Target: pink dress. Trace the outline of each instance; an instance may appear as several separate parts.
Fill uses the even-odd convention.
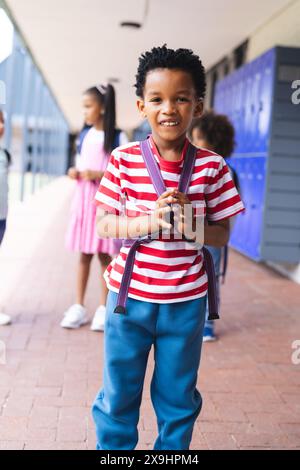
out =
[[[88,254],[105,253],[113,256],[119,253],[122,242],[119,240],[99,238],[96,233],[96,206],[94,200],[100,181],[91,181],[77,180],[70,212],[70,219],[65,239],[67,250]],[[101,171],[105,171],[108,161],[108,156],[104,151],[103,147],[104,139],[104,132],[91,128],[84,139],[80,155],[77,155],[76,168],[80,171],[88,170]],[[128,142],[126,135],[122,132],[120,136],[120,146]]]

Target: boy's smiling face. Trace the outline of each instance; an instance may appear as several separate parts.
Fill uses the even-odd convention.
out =
[[[147,117],[152,130],[153,136],[157,143],[176,143],[184,139],[193,118],[202,116],[203,108],[202,100],[197,97],[193,80],[191,74],[182,70],[176,69],[158,68],[147,73],[143,97],[137,101],[138,109],[143,117]]]

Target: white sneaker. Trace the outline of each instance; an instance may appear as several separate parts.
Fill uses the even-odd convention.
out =
[[[203,342],[212,342],[216,341],[216,336],[208,335],[207,336],[203,336]]]
[[[0,313],[0,326],[4,326],[7,325],[11,323],[11,318],[10,316],[3,313]]]
[[[64,317],[60,324],[63,328],[67,328],[74,329],[79,328],[79,327],[84,325],[88,322],[86,314],[86,308],[79,304],[74,304],[64,313]]]
[[[105,318],[106,312],[106,307],[102,305],[98,307],[95,313],[91,326],[91,330],[96,331],[104,331]]]

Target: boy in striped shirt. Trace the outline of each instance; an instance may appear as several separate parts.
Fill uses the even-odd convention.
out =
[[[165,46],[154,48],[140,57],[136,80],[137,106],[142,116],[148,119],[152,132],[149,139],[152,152],[161,172],[167,190],[158,198],[143,159],[139,141],[124,145],[113,151],[96,195],[97,211],[97,229],[99,237],[132,238],[151,236],[151,242],[137,248],[131,278],[125,314],[114,313],[129,248],[123,245],[119,255],[110,263],[105,275],[109,293],[106,308],[103,386],[96,398],[92,409],[97,431],[97,450],[133,450],[138,442],[138,420],[148,356],[152,345],[154,349],[155,367],[151,383],[151,399],[157,417],[158,435],[153,448],[157,450],[180,450],[189,449],[194,423],[201,410],[202,398],[196,387],[201,351],[207,293],[207,277],[203,264],[202,245],[222,246],[227,243],[229,234],[229,219],[244,209],[223,157],[211,151],[198,148],[189,189],[186,195],[178,190],[178,184],[189,144],[186,133],[193,119],[202,115],[205,90],[205,70],[198,56],[188,49],[171,50]],[[203,207],[205,218],[204,234],[195,230],[198,207]],[[174,212],[175,230],[170,222],[171,204]]]

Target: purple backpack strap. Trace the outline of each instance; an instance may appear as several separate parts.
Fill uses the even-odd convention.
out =
[[[140,143],[142,155],[152,183],[156,192],[158,197],[167,190],[166,189],[162,176],[161,172],[155,159],[152,152],[149,139],[146,139]]]
[[[158,196],[159,197],[166,189],[160,170],[151,150],[149,139],[147,139],[141,142],[141,149],[144,160],[153,185]],[[191,144],[189,144],[178,186],[179,192],[187,193],[190,183],[192,175],[195,162],[196,154],[196,148]]]
[[[151,236],[135,240],[131,239],[126,239],[123,243],[124,246],[131,246],[127,255],[125,266],[117,299],[117,305],[113,313],[125,313],[125,307],[131,279],[134,263],[135,254],[138,246],[144,243],[149,243],[151,240]],[[153,155],[149,140],[147,139],[140,143],[142,155],[153,185],[158,196],[159,197],[166,189],[159,167]],[[212,258],[207,249],[203,248],[204,261],[208,277],[208,281],[209,287],[208,291],[209,313],[209,320],[215,319],[219,318],[218,313],[216,282],[214,267]],[[191,144],[189,144],[178,186],[179,192],[187,193],[190,183],[194,167],[197,149]]]
[[[126,310],[125,308],[132,274],[133,269],[134,265],[135,254],[138,246],[144,243],[149,243],[151,240],[151,238],[144,239],[135,239],[137,240],[129,239],[124,240],[124,246],[130,246],[129,252],[128,252],[125,264],[124,272],[123,273],[120,287],[117,299],[117,305],[115,308],[114,313],[125,314]]]
[[[203,246],[202,250],[203,254],[204,266],[207,274],[208,282],[208,313],[209,311],[208,320],[210,321],[214,320],[219,319],[218,308],[217,285],[216,277],[213,259],[211,254],[207,248]]]

